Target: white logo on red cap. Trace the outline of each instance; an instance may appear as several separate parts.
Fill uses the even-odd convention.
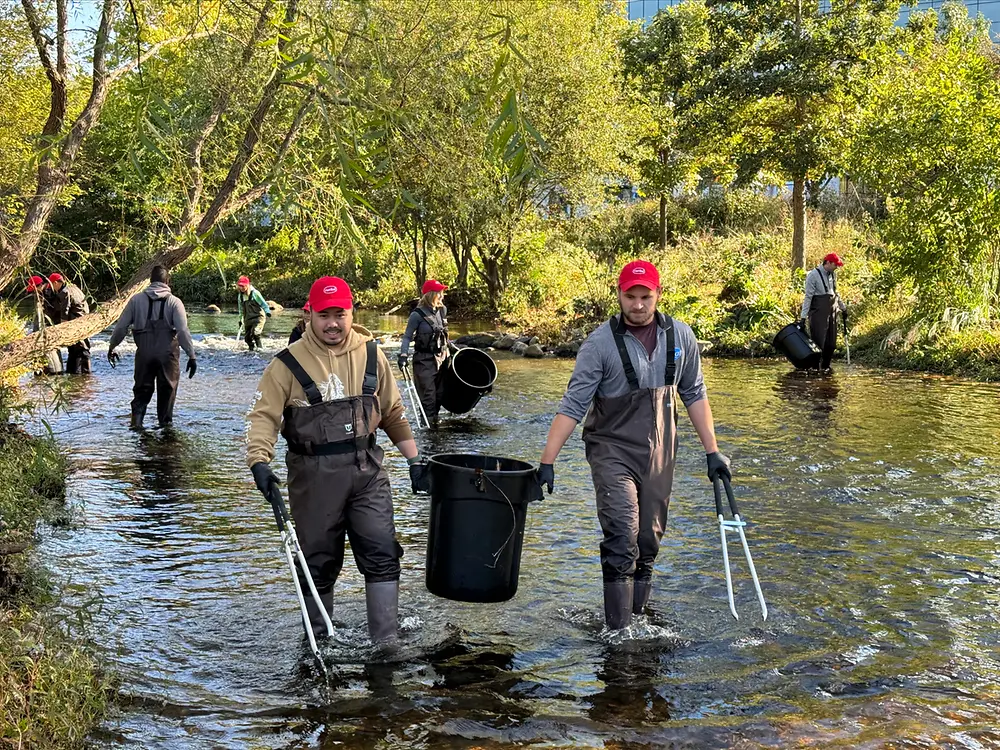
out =
[[[635,267],[632,271],[634,275],[645,275],[646,271],[646,269],[641,267]]]
[[[324,287],[324,293],[327,294],[331,295],[336,293],[337,291],[337,287],[332,285],[330,286]]]

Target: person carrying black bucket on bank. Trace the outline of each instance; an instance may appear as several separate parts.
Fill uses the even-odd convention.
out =
[[[653,567],[666,522],[676,456],[676,397],[684,404],[706,452],[709,480],[730,476],[730,460],[718,451],[711,408],[702,376],[698,343],[689,326],[655,310],[661,293],[658,269],[647,261],[631,261],[620,272],[618,290],[621,312],[596,329],[581,346],[570,382],[551,427],[537,473],[537,481],[551,493],[554,485],[554,461],[577,425],[586,416],[583,437],[597,495],[597,510],[604,537],[600,546],[604,591],[604,610],[607,627],[613,631],[629,626],[633,614],[641,614],[651,595]]]
[[[267,319],[272,314],[269,306],[262,295],[251,283],[248,276],[239,276],[237,283],[237,300],[241,331],[250,351],[258,350],[262,348],[261,336]]]
[[[150,283],[144,291],[132,297],[116,324],[109,341],[108,359],[113,369],[120,362],[120,355],[114,350],[124,339],[131,327],[136,347],[130,429],[141,430],[147,408],[155,390],[157,397],[157,415],[159,428],[171,427],[180,375],[179,349],[183,348],[188,357],[186,368],[189,378],[194,377],[197,369],[196,356],[183,302],[171,293],[168,270],[161,266],[155,266],[150,273]]]
[[[837,341],[837,321],[836,317],[838,309],[843,317],[846,329],[847,307],[837,294],[836,269],[842,267],[843,263],[837,254],[831,253],[824,257],[823,262],[807,274],[805,284],[805,295],[800,316],[800,328],[808,321],[808,331],[813,341],[822,353],[820,368],[826,372],[831,371],[831,364]]]
[[[447,309],[444,304],[444,292],[449,288],[433,278],[424,283],[421,290],[422,296],[417,306],[410,315],[402,340],[397,363],[401,371],[409,365],[409,349],[412,341],[414,349],[412,361],[412,371],[419,398],[430,424],[436,427],[440,408],[443,368],[449,357],[449,342],[447,326]]]
[[[286,460],[290,509],[310,572],[327,613],[332,613],[334,585],[343,567],[345,533],[350,540],[355,561],[366,582],[366,604],[369,635],[374,644],[396,641],[401,548],[396,539],[391,491],[382,449],[376,443],[376,429],[381,428],[409,462],[412,491],[424,488],[427,465],[421,461],[388,360],[366,329],[352,322],[353,295],[346,281],[336,277],[322,277],[313,284],[309,294],[310,320],[302,339],[277,354],[263,374],[247,417],[247,461],[259,490],[273,506],[281,502],[279,482],[270,467],[279,430],[287,442]],[[313,631],[317,637],[326,634],[325,620],[311,597],[306,604]]]

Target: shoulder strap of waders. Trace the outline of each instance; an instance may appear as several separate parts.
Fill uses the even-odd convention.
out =
[[[378,368],[377,343],[373,340],[366,343],[366,367],[362,390],[362,396],[374,396],[377,390],[378,380]]]
[[[315,406],[323,403],[322,396],[314,381],[311,379],[302,366],[291,353],[287,349],[283,349],[276,356],[291,372],[302,388],[311,406]]]
[[[617,315],[610,319],[610,326],[623,367],[625,376],[629,384],[630,389],[634,391],[639,389],[639,385],[637,377],[628,352],[623,332],[624,324]]]
[[[826,274],[820,265],[817,269],[820,280],[823,286],[824,292],[825,294],[829,294],[830,292],[826,282]]]
[[[666,342],[667,346],[666,357],[666,364],[664,380],[664,386],[669,388],[673,386],[675,382],[676,372],[676,344],[675,327],[673,319],[667,315],[663,315],[663,322],[666,334]]]
[[[443,329],[443,325],[440,316],[436,314],[429,315],[419,307],[415,310],[432,329],[435,332]]]

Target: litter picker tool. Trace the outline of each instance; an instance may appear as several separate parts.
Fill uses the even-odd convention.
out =
[[[846,363],[849,368],[851,363],[850,350],[850,337],[846,313],[842,313],[841,317],[842,319],[845,339],[846,353]]]
[[[279,503],[271,503],[278,529],[282,535],[283,546],[298,600],[305,630],[311,649],[325,673],[326,667],[320,653],[316,638],[311,627],[305,598],[295,564],[296,559],[314,602],[321,613],[329,636],[333,637],[333,624],[329,614],[322,603],[298,540],[293,522],[285,506],[284,500],[282,497]]]
[[[729,608],[734,618],[739,620],[734,601],[732,578],[728,550],[728,541],[727,532],[734,531],[738,534],[761,608],[763,619],[767,620],[768,610],[762,592],[758,577],[748,545],[744,530],[746,523],[741,519],[729,477],[721,476],[713,480],[713,486],[721,539]],[[723,506],[721,488],[724,487],[733,519],[726,519]]]
[[[430,428],[430,423],[421,402],[408,365],[400,367],[404,382],[404,387],[409,397],[416,420],[416,424],[418,428]]]

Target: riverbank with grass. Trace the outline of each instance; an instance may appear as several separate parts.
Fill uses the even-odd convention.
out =
[[[33,558],[32,551],[40,526],[67,524],[70,516],[65,501],[66,463],[53,439],[32,437],[13,424],[0,425],[0,747],[62,750],[83,746],[88,735],[105,715],[112,695],[111,683],[81,631],[86,618],[61,616],[56,613],[57,589]]]

